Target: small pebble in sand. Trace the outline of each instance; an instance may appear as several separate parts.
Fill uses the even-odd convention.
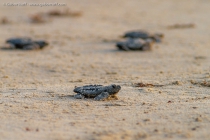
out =
[[[35,14],[30,16],[29,18],[31,23],[44,23],[48,22],[47,18],[45,17],[40,13],[39,14]]]
[[[25,129],[26,131],[30,131],[30,130],[27,126]]]
[[[8,24],[12,22],[10,21],[8,21],[10,20],[6,17],[4,17],[0,19],[0,24]]]
[[[161,87],[165,85],[152,84],[150,83],[144,83],[140,82],[138,83],[134,83],[134,87]],[[158,92],[161,93],[161,91]]]
[[[144,119],[145,123],[146,122],[150,121],[150,119]]]
[[[139,121],[138,123],[137,121],[136,125],[140,125]]]
[[[171,29],[181,29],[190,28],[194,28],[195,26],[196,25],[192,23],[188,23],[186,24],[177,24],[171,25],[166,28]]]
[[[48,12],[47,11],[47,15],[52,16],[67,16],[74,17],[78,17],[82,15],[82,12],[78,11],[72,11],[68,9],[64,9],[63,11],[54,9],[55,10],[52,10]]]
[[[195,81],[191,80],[191,84],[196,85],[200,85],[204,87],[210,87],[210,80],[199,81]]]
[[[197,129],[195,128],[190,129],[194,131]]]
[[[155,129],[154,132],[159,132],[158,129]]]
[[[167,103],[172,103],[174,102],[169,100]]]
[[[202,122],[202,119],[199,117],[198,117],[194,120],[197,122]]]
[[[181,85],[183,84],[179,81],[176,81],[171,83],[174,85]]]

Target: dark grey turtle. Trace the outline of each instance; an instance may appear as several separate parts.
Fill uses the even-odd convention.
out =
[[[117,42],[116,46],[121,50],[129,51],[130,50],[140,50],[142,51],[151,50],[151,49],[153,42],[151,39],[148,39],[144,40],[140,38],[138,39],[129,39],[125,41],[119,42]]]
[[[6,39],[6,43],[7,43],[11,44],[14,48],[18,49],[29,50],[41,49],[48,45],[48,43],[46,41],[42,40],[34,41],[30,38],[12,38],[7,40]]]
[[[121,86],[113,84],[111,85],[106,86],[98,85],[88,85],[80,87],[75,87],[74,92],[78,93],[77,94],[73,96],[77,99],[90,98],[94,98],[94,100],[98,100],[96,101],[108,99],[110,96],[114,96],[120,91],[121,87]]]
[[[163,34],[159,33],[151,34],[145,31],[141,30],[136,30],[138,31],[130,31],[125,33],[123,37],[126,38],[138,38],[147,39],[151,39],[155,41],[156,42],[161,42],[161,39],[165,36]]]

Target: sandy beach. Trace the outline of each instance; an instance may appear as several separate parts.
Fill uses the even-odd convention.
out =
[[[25,6],[16,5],[13,3],[22,3],[27,2],[22,0],[1,0],[0,5],[0,48],[0,94],[0,140],[35,140],[39,139],[54,140],[105,140],[109,139],[118,140],[134,140],[145,139],[152,140],[175,139],[210,140],[210,134],[210,19],[210,0],[193,0],[189,1],[177,0],[149,0],[145,1],[133,0],[62,0],[58,1],[48,0],[29,0]],[[163,33],[164,37],[162,43],[155,43],[151,51],[119,51],[115,45],[117,41],[123,40],[121,37],[126,31],[142,29],[152,33]],[[82,86],[90,84],[99,84],[106,85],[115,84],[120,85],[121,89],[117,96],[119,100],[97,101],[90,99],[74,99],[74,86]],[[48,46],[42,50],[35,50],[31,51],[4,49],[6,40],[15,37],[29,37],[37,40],[41,39],[49,42]],[[47,17],[44,22],[38,23],[31,22],[31,16],[40,13],[46,13],[51,10],[62,10],[67,8],[82,13],[77,16],[57,16]],[[57,6],[32,6],[31,3],[58,3]],[[192,24],[193,27],[176,28],[176,24]],[[146,86],[137,86],[142,82]],[[5,24],[2,18],[6,18]]]

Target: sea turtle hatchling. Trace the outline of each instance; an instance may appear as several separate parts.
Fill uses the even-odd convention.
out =
[[[30,50],[41,49],[48,45],[48,43],[46,41],[42,40],[33,41],[31,38],[13,38],[6,40],[6,43],[11,44],[13,48],[17,49]]]
[[[130,39],[132,38],[129,39],[125,41],[121,41],[116,43],[116,46],[121,50],[129,51],[130,50],[137,50],[144,51],[151,50],[153,42],[153,40],[149,39],[144,40],[140,38],[138,39]]]
[[[161,42],[161,39],[165,36],[161,33],[158,33],[152,34],[142,30],[137,30],[135,31],[131,31],[127,32],[122,36],[125,38],[138,38],[147,39],[151,39],[155,41],[156,42]]]
[[[98,101],[102,100],[105,100],[109,98],[110,96],[113,97],[120,91],[121,87],[122,86],[118,85],[113,84],[111,85],[106,86],[98,85],[88,85],[80,87],[75,87],[74,92],[78,93],[77,94],[73,96],[77,99],[90,98],[95,98],[93,99]]]

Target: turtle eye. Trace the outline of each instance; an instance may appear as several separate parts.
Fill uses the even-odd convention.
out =
[[[116,88],[116,85],[112,85],[113,88]]]

